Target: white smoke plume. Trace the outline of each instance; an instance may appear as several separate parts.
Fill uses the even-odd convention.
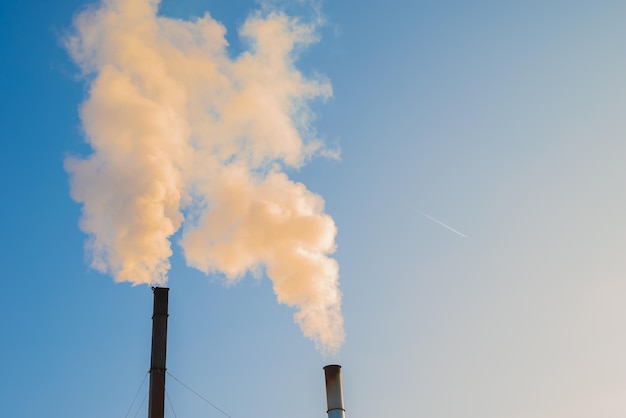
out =
[[[105,0],[75,17],[75,34],[67,39],[67,49],[90,82],[88,98],[81,108],[84,136],[94,152],[86,158],[68,157],[65,166],[70,175],[72,197],[83,205],[81,229],[88,234],[87,248],[94,268],[111,274],[117,281],[163,285],[167,280],[172,235],[182,228],[181,245],[188,264],[206,273],[222,272],[229,281],[264,271],[272,282],[278,301],[296,307],[295,319],[303,331],[323,352],[336,353],[344,339],[337,262],[328,256],[335,251],[336,227],[331,217],[324,213],[324,199],[286,177],[284,167],[300,167],[312,155],[323,150],[323,145],[313,138],[308,100],[333,94],[327,80],[306,78],[294,67],[294,50],[315,41],[314,28],[278,12],[260,12],[249,17],[239,32],[249,47],[235,58],[229,56],[225,27],[208,15],[189,21],[158,16],[159,0]]]

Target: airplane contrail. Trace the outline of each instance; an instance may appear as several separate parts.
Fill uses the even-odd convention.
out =
[[[420,214],[431,220],[436,223],[457,234],[464,238],[468,238],[468,236],[453,228],[441,221],[419,210],[417,210]]]

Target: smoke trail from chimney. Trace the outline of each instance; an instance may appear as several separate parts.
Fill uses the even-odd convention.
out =
[[[308,101],[333,95],[329,82],[322,77],[308,79],[294,67],[294,51],[315,41],[315,28],[277,11],[251,14],[239,31],[248,48],[237,57],[229,56],[224,26],[207,14],[190,22],[157,15],[159,0],[105,0],[75,16],[74,34],[65,41],[68,51],[89,81],[89,94],[80,111],[85,137],[93,152],[85,158],[71,157],[65,161],[73,199],[82,204],[81,229],[88,234],[87,248],[93,268],[112,275],[116,281],[160,285],[166,284],[172,252],[170,237],[182,228],[180,243],[188,264],[208,274],[221,271],[228,281],[235,281],[249,272],[257,275],[264,270],[272,282],[278,301],[296,308],[295,319],[307,337],[313,339],[322,351],[336,353],[344,339],[337,262],[328,256],[335,251],[336,227],[332,218],[324,212],[324,200],[284,174],[286,168],[299,168],[313,155],[325,152],[323,144],[315,138]]]

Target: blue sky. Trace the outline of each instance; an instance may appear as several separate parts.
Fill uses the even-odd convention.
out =
[[[292,321],[293,309],[276,303],[269,279],[248,277],[227,287],[221,277],[188,268],[177,244],[171,260],[168,370],[233,417],[325,416],[322,366],[334,361],[342,363],[347,416],[559,418],[622,418],[626,412],[625,264],[626,237],[625,156],[626,62],[623,52],[625,3],[616,1],[484,2],[398,0],[389,2],[327,1],[320,6],[326,22],[318,28],[319,42],[303,51],[296,66],[306,75],[324,74],[333,85],[333,98],[312,102],[319,137],[341,148],[341,161],[319,158],[288,174],[325,198],[327,212],[335,219],[346,339],[338,358],[324,358]],[[80,205],[73,201],[63,162],[68,154],[88,155],[77,110],[87,95],[87,86],[61,44],[74,16],[89,3],[65,0],[53,2],[6,1],[0,7],[2,153],[0,163],[4,189],[0,215],[0,262],[3,272],[2,307],[3,415],[14,417],[124,417],[148,368],[152,301],[149,287],[114,283],[111,277],[90,269],[84,250],[85,234],[79,230]],[[236,32],[257,5],[249,1],[162,1],[162,14],[185,19],[208,11],[226,26],[234,56],[242,49]],[[176,416],[222,416],[170,379],[167,387]],[[311,19],[313,7],[283,3],[287,11]],[[419,213],[424,212],[468,236],[463,238]]]

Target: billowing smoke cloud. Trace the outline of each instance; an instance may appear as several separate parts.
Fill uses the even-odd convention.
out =
[[[295,318],[305,334],[326,352],[337,352],[343,340],[337,262],[328,256],[334,252],[336,228],[332,218],[324,213],[324,199],[289,179],[282,169],[301,166],[311,155],[323,151],[323,145],[313,138],[308,100],[333,94],[327,80],[305,78],[294,66],[294,50],[315,41],[313,28],[279,12],[251,15],[239,31],[249,48],[234,59],[228,54],[225,28],[208,14],[191,22],[157,16],[159,0],[106,0],[76,17],[75,34],[66,41],[70,54],[90,80],[89,97],[80,110],[85,137],[94,152],[86,158],[67,158],[65,167],[70,174],[72,197],[83,205],[81,227],[89,236],[87,245],[94,269],[112,274],[116,281],[165,285],[172,252],[170,237],[182,227],[180,243],[188,263],[206,273],[221,272],[232,282],[249,272],[256,274],[265,271],[272,281],[278,301],[297,308]]]

